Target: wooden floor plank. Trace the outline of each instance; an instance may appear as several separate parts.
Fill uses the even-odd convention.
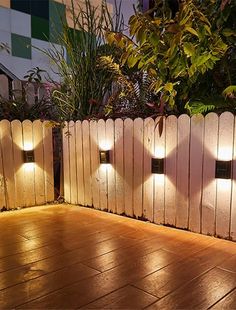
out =
[[[86,309],[109,309],[113,308],[124,309],[139,309],[148,307],[152,309],[206,309],[210,307],[217,309],[231,308],[236,309],[236,244],[232,242],[157,225],[78,206],[58,205],[51,205],[0,214],[1,237],[0,242],[0,309],[10,309],[14,308],[27,309],[69,309],[82,307]]]
[[[211,309],[214,310],[231,309],[236,309],[236,290],[235,288],[232,292],[227,295],[222,299],[214,305],[213,306]]]
[[[40,276],[40,270],[28,270],[29,273],[34,272],[38,274],[38,278],[26,282],[1,291],[0,292],[0,309],[9,309],[26,302],[45,295],[71,284],[79,280],[87,278],[99,273],[98,272],[88,267],[81,264],[76,264],[46,275]]]
[[[157,300],[157,298],[138,289],[128,285],[109,294],[92,303],[87,305],[83,308],[81,309],[142,309],[153,303]]]
[[[182,286],[205,273],[215,267],[226,259],[223,252],[217,248],[213,246],[209,246],[202,250],[197,253],[194,253],[187,257],[183,260],[174,263],[152,274],[133,284],[137,287],[157,297],[161,298],[167,295]]]
[[[161,299],[146,309],[207,309],[213,305],[233,289],[236,285],[236,279],[235,274],[222,270],[218,268],[215,268],[200,276],[196,278],[190,282],[176,290],[172,293]]]
[[[102,297],[129,284],[130,283],[151,273],[166,266],[177,259],[176,255],[162,250],[154,252],[134,261],[130,264],[124,264],[90,278],[90,281],[84,280],[80,281],[77,283],[42,298],[40,298],[21,307],[29,309],[40,308],[48,309],[51,308],[76,308],[84,306],[90,303],[94,300]]]

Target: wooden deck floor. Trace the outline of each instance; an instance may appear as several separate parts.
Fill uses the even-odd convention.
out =
[[[0,309],[76,309],[80,308],[89,309],[189,309],[236,309],[236,244],[231,242],[173,229],[154,225],[89,209],[64,205],[31,208],[20,211],[8,212],[0,214],[0,226],[1,230],[0,247]]]

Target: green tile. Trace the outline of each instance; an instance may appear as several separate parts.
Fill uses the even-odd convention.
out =
[[[63,26],[62,24],[58,24],[50,23],[50,31],[49,29],[50,34],[49,39],[50,37],[50,42],[52,42],[60,44],[61,40],[62,39],[60,39],[63,33]]]
[[[12,56],[20,57],[22,58],[31,59],[31,38],[27,37],[26,37],[12,33],[11,34],[12,52]]]
[[[37,39],[47,41],[49,40],[49,22],[45,19],[35,16],[31,15],[31,37]]]
[[[50,0],[49,3],[49,22],[53,24],[63,24],[66,20],[66,7],[64,4],[60,3]]]
[[[62,35],[63,31],[63,26],[66,22],[66,8],[64,4],[60,3],[50,0],[49,3],[49,23],[50,31],[49,29],[50,35],[50,41],[55,43],[59,43],[60,45],[60,36]]]

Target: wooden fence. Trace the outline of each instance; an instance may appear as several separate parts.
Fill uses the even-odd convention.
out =
[[[90,121],[83,121],[69,122],[64,129],[63,138],[64,170],[64,194],[67,202],[81,205],[138,218],[143,218],[158,224],[164,224],[205,234],[213,235],[236,240],[236,134],[235,117],[227,111],[220,116],[211,112],[205,118],[201,115],[190,117],[182,114],[180,117],[170,116],[164,119],[163,133],[159,137],[159,129],[156,125],[159,119],[125,119]],[[215,178],[215,159],[232,160],[232,179],[226,180]],[[165,175],[155,175],[151,173],[151,157],[165,158]],[[110,150],[111,164],[105,165],[99,163],[99,149]]]
[[[47,122],[42,122],[39,120],[32,122],[28,120],[21,122],[17,120],[10,122],[3,119],[0,123],[0,209],[5,208],[9,209],[28,206],[40,205],[54,200],[53,158],[52,141],[52,129]],[[23,150],[34,150],[35,163],[24,163],[23,158]]]

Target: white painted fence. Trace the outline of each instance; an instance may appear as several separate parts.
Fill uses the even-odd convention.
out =
[[[42,122],[39,120],[32,122],[28,120],[21,122],[17,120],[10,122],[3,119],[0,123],[0,210],[4,207],[9,209],[28,206],[40,205],[54,200],[53,158],[52,141],[52,129],[48,122]],[[34,150],[35,163],[23,163],[23,150]]]
[[[64,170],[64,193],[66,201],[70,203],[84,205],[111,212],[145,219],[158,224],[165,224],[205,234],[213,235],[236,240],[236,135],[235,116],[228,112],[224,112],[220,117],[213,113],[208,114],[205,118],[201,115],[190,117],[182,114],[179,118],[171,116],[164,119],[163,135],[159,136],[157,122],[150,118],[145,119],[107,120],[75,122],[69,122],[64,129],[63,138]],[[233,160],[233,173],[232,180],[215,179],[215,159]],[[165,175],[155,175],[151,173],[151,157],[165,157]],[[110,150],[111,160],[111,165],[99,165],[99,149]]]

